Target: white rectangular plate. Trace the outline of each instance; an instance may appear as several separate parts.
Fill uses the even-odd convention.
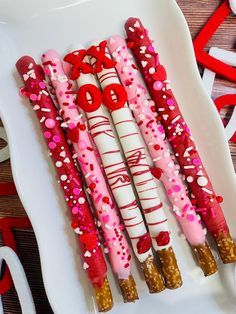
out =
[[[131,16],[138,16],[150,30],[160,53],[162,63],[166,65],[179,104],[196,140],[204,162],[215,187],[216,193],[224,197],[224,211],[234,237],[236,236],[235,211],[235,201],[236,181],[228,146],[220,119],[212,102],[203,87],[194,58],[189,31],[182,14],[174,0],[80,0],[22,1],[0,0],[0,111],[8,134],[13,172],[19,195],[33,225],[39,246],[43,276],[46,291],[53,310],[57,314],[96,313],[91,295],[90,286],[83,271],[75,239],[68,217],[61,193],[55,179],[55,173],[51,166],[46,148],[41,137],[39,127],[33,112],[26,100],[22,100],[18,93],[21,83],[14,67],[16,60],[24,54],[32,55],[37,60],[46,49],[53,48],[64,54],[73,43],[88,44],[95,40],[101,40],[117,33],[124,34],[123,26],[126,19]],[[133,274],[138,286],[140,300],[133,304],[123,304],[111,271],[108,271],[114,297],[114,305],[113,314],[124,312],[139,314],[145,312],[149,314],[204,313],[211,314],[236,313],[236,293],[234,271],[234,265],[222,266],[219,261],[219,273],[205,279],[194,261],[189,247],[184,239],[179,236],[179,229],[173,217],[169,215],[171,224],[175,233],[174,246],[184,281],[184,286],[175,291],[167,290],[158,295],[149,295],[143,279],[138,270],[137,263],[133,261]]]

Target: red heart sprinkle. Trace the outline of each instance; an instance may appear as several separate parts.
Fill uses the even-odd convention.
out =
[[[159,180],[161,177],[163,172],[161,168],[151,168],[150,166],[150,170],[153,176]]]
[[[139,254],[142,254],[148,251],[151,247],[151,238],[149,234],[147,233],[145,234],[141,237],[140,238],[137,244],[137,250]]]
[[[170,236],[168,231],[161,231],[156,237],[156,241],[158,246],[163,246],[167,245],[170,241]]]
[[[167,77],[166,71],[165,69],[162,65],[158,65],[156,71],[152,76],[152,78],[156,81],[165,81]]]
[[[67,135],[68,139],[72,141],[73,142],[77,143],[79,140],[79,131],[77,127],[76,128],[70,129],[68,129]]]

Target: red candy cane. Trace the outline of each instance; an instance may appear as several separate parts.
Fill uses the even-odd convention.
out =
[[[140,20],[136,18],[130,18],[126,23],[125,27],[128,37],[129,44],[137,60],[149,91],[155,103],[157,111],[160,116],[168,138],[171,144],[182,170],[185,175],[191,191],[194,195],[193,202],[197,206],[197,210],[201,213],[207,228],[212,234],[217,244],[222,259],[225,263],[236,261],[236,254],[235,245],[229,233],[229,230],[223,212],[219,204],[219,198],[215,194],[212,185],[200,158],[195,144],[191,136],[190,131],[182,115],[178,105],[171,90],[165,69],[159,62],[159,56],[155,51],[151,40],[148,36],[148,32],[143,26]]]

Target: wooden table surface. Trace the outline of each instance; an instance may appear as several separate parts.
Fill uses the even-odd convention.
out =
[[[40,265],[38,250],[36,240],[33,231],[21,231],[17,230],[14,232],[18,249],[18,254],[21,260],[27,275],[28,280],[32,290],[32,292],[36,306],[37,314],[48,314],[53,313],[48,302],[43,286]],[[194,38],[210,16],[212,14],[222,1],[220,0],[177,0],[178,3],[186,18],[192,34],[192,38]],[[225,21],[214,36],[209,42],[208,47],[215,46],[234,51],[236,34],[236,18],[232,15]],[[25,216],[26,214],[22,206],[18,196],[7,196],[0,198],[0,217],[7,217]],[[15,290],[14,289],[2,296],[4,308],[6,314],[16,314],[21,313],[19,304]],[[213,97],[216,97],[222,94],[235,93],[235,84],[226,81],[217,77],[214,87]],[[6,161],[0,165],[0,182],[9,181],[13,181],[11,172],[10,161]],[[234,164],[236,168],[236,144],[230,143],[230,147]],[[223,113],[223,117],[227,118],[232,110],[230,107],[228,111]],[[3,142],[0,142],[0,148],[3,147]],[[2,240],[0,235],[0,244],[2,244]]]

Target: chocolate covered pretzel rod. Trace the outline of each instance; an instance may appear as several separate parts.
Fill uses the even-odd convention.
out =
[[[72,226],[79,242],[83,258],[83,267],[86,271],[90,281],[93,286],[95,291],[97,304],[99,311],[107,311],[111,309],[113,304],[112,297],[108,281],[106,276],[107,269],[98,238],[97,232],[91,212],[83,189],[81,180],[76,169],[64,134],[60,125],[61,119],[54,105],[46,87],[44,79],[44,74],[42,69],[31,57],[25,56],[18,60],[16,64],[17,69],[23,80],[25,87],[22,91],[23,95],[27,96],[32,104],[35,112],[40,123],[44,138],[50,153],[49,154],[53,160],[59,181],[64,194],[66,203],[72,217]]]
[[[97,158],[97,153],[91,138],[88,132],[83,116],[79,111],[75,103],[75,93],[70,82],[64,72],[61,63],[59,54],[54,50],[48,50],[42,57],[45,74],[50,78],[60,109],[60,113],[64,121],[63,125],[67,133],[68,137],[71,141],[76,155],[77,160],[85,179],[88,189],[90,195],[105,238],[105,242],[113,272],[117,275],[124,300],[124,302],[134,302],[138,297],[135,282],[132,277],[130,264],[131,258],[128,244],[121,228],[116,206],[107,187],[105,179]]]
[[[155,166],[152,172],[155,177],[162,182],[166,190],[169,199],[173,206],[173,212],[179,223],[186,238],[192,247],[196,255],[198,262],[206,276],[213,274],[217,271],[217,265],[205,237],[204,231],[195,211],[195,209],[186,193],[186,188],[175,164],[175,160],[171,155],[169,147],[165,139],[165,133],[161,124],[157,121],[154,113],[150,107],[150,102],[147,97],[147,92],[140,79],[138,70],[134,63],[133,57],[129,52],[125,40],[120,36],[112,36],[108,42],[108,47],[113,57],[113,60],[117,62],[116,67],[118,73],[121,81],[126,90],[128,97],[128,102],[131,109],[137,122],[143,137],[146,143]]]
[[[123,106],[119,109],[110,111],[112,118],[114,124],[120,141],[131,173],[136,190],[138,194],[147,225],[152,238],[153,247],[157,252],[161,262],[162,270],[165,280],[167,288],[174,289],[180,287],[182,283],[181,275],[177,263],[174,252],[171,245],[171,235],[168,224],[158,192],[158,188],[152,175],[149,168],[145,153],[145,149],[143,143],[140,139],[140,135],[134,119],[125,99]],[[116,89],[120,84],[115,68],[108,69],[104,68],[97,74],[99,81],[104,92],[110,89],[110,93],[104,93],[108,98],[117,99],[117,104],[123,100],[116,96],[112,95]],[[107,58],[111,58],[107,48],[106,47],[105,54]],[[92,64],[97,62],[91,58]],[[96,47],[99,49],[100,45]]]
[[[139,19],[135,18],[129,18],[125,26],[128,38],[128,45],[132,50],[136,58],[150,93],[155,103],[157,111],[160,117],[166,132],[168,139],[171,144],[183,173],[194,197],[192,201],[196,206],[207,228],[211,233],[215,240],[220,255],[224,263],[228,263],[236,261],[236,247],[234,242],[231,237],[223,212],[219,203],[222,203],[222,197],[216,195],[211,182],[203,165],[194,141],[191,136],[190,131],[182,115],[179,107],[170,88],[165,69],[159,62],[159,56],[156,52],[146,30]]]
[[[119,208],[125,226],[129,236],[136,256],[141,264],[141,265],[150,293],[160,292],[165,288],[162,279],[158,270],[156,267],[151,247],[152,245],[151,239],[144,223],[142,215],[132,187],[130,175],[129,174],[124,161],[111,124],[109,112],[103,104],[95,111],[90,111],[91,104],[88,101],[86,111],[89,125],[89,129],[100,154],[103,165],[106,175],[109,184],[115,200]],[[93,87],[98,88],[98,84],[93,74],[85,74],[81,73],[77,81],[79,88],[89,88]],[[89,64],[90,60],[87,56],[84,60]],[[78,98],[79,105],[81,105],[81,99]]]

